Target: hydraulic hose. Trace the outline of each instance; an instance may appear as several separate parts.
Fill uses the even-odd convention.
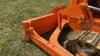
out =
[[[88,8],[98,11],[100,11],[100,8],[89,5],[88,4]]]

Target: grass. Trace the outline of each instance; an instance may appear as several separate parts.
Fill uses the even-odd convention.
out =
[[[31,43],[27,43],[22,41],[22,36],[24,36],[24,32],[21,22],[24,20],[32,18],[43,15],[47,14],[51,12],[51,8],[53,7],[58,6],[64,3],[64,1],[46,0],[0,0],[0,56],[48,56],[48,54],[46,53],[37,46],[35,44]]]

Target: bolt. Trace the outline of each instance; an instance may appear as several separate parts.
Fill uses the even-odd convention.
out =
[[[81,15],[80,18],[85,18],[85,16],[83,15]]]
[[[70,16],[71,20],[72,19],[76,18],[74,16]]]

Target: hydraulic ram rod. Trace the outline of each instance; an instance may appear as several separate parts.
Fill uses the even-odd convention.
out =
[[[100,8],[99,8],[92,6],[88,5],[88,8],[98,11],[100,11]]]

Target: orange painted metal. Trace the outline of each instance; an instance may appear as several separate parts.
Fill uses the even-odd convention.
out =
[[[100,18],[93,17],[93,15],[91,11],[87,6],[88,6],[87,3],[88,5],[88,0],[70,0],[70,6],[71,7],[67,8],[64,6],[58,7],[53,9],[53,12],[50,14],[36,18],[32,19],[29,19],[22,22],[23,24],[23,28],[24,26],[25,32],[24,41],[29,41],[31,40],[44,50],[50,54],[52,56],[75,56],[73,55],[62,47],[58,42],[58,39],[60,34],[65,26],[68,25],[75,31],[86,30],[91,30],[96,31],[100,33]],[[49,31],[52,31],[50,30],[54,30],[49,40],[44,39],[41,35]]]

